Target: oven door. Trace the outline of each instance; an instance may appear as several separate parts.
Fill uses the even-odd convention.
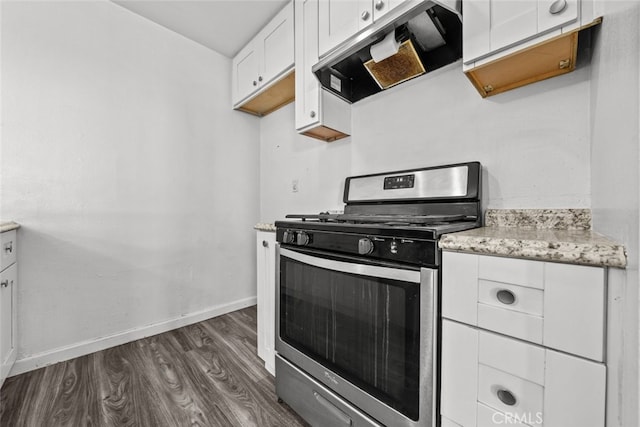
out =
[[[279,248],[277,276],[277,330],[276,349],[278,354],[376,420],[388,426],[435,426],[436,408],[436,390],[437,290],[437,269],[413,269],[391,265],[371,264],[370,260],[337,256],[316,251]]]

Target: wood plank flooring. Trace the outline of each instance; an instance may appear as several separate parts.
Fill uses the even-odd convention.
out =
[[[280,426],[285,427],[307,426],[286,404],[279,404],[275,395],[274,379],[264,368],[264,363],[256,356],[256,308],[254,306],[199,323],[9,378],[0,391],[0,426],[13,427],[103,427],[174,427]]]

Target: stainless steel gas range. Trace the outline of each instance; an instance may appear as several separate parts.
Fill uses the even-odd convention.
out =
[[[440,252],[437,246],[439,235],[477,227],[481,224],[480,190],[481,167],[478,162],[459,164],[346,178],[344,196],[345,206],[343,214],[287,215],[288,220],[276,222],[278,253],[276,311],[276,394],[314,426],[358,426],[421,427],[438,425],[438,401]]]

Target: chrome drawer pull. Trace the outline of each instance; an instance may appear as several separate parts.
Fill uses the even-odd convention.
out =
[[[517,402],[517,400],[515,396],[509,391],[505,389],[499,389],[497,392],[497,396],[500,401],[504,404],[508,406],[514,406]]]
[[[496,296],[498,300],[502,303],[506,305],[510,305],[514,303],[516,298],[515,297],[514,293],[509,290],[503,289],[497,292]]]
[[[558,14],[562,12],[566,9],[567,5],[567,1],[565,0],[556,0],[550,5],[549,9],[549,13],[553,15]]]
[[[4,251],[7,253],[12,253],[13,249],[12,242],[8,242],[10,243],[5,244]]]

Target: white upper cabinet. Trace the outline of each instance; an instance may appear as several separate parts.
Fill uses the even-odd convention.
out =
[[[351,105],[322,89],[321,85],[312,71],[312,66],[318,62],[318,12],[319,0],[296,0],[295,7],[295,61],[296,107],[295,116],[296,128],[299,132],[309,136],[327,141],[331,141],[345,137],[350,133],[350,117]]]
[[[373,0],[373,18],[375,22],[388,12],[394,8],[398,6],[404,1],[416,1],[414,0]]]
[[[290,2],[261,32],[258,40],[260,44],[261,60],[262,67],[261,74],[258,78],[262,77],[265,83],[270,81],[294,65],[294,23],[293,2]]]
[[[302,129],[319,122],[320,84],[310,68],[318,61],[318,0],[297,0],[295,4],[295,33],[296,91],[296,129]]]
[[[415,0],[321,0],[319,4],[319,56],[323,56],[337,46],[370,25],[396,7],[406,1],[418,2]]]
[[[465,64],[554,30],[577,21],[579,0],[467,0],[464,4],[463,21],[463,56]]]
[[[233,65],[234,72],[233,75],[233,101],[234,105],[239,101],[247,97],[252,93],[257,90],[258,84],[258,78],[260,74],[259,58],[255,44],[250,43],[234,58]]]
[[[320,57],[373,22],[373,5],[372,0],[324,0],[319,3],[319,53]]]
[[[249,98],[274,85],[274,83],[284,77],[292,71],[294,64],[294,29],[293,2],[289,2],[232,60],[232,100],[234,108],[239,108]]]
[[[578,33],[586,30],[602,21],[602,2],[593,0],[465,0],[463,14],[463,70],[482,97],[491,96],[526,85],[571,72],[575,69],[579,51],[583,51],[578,44]]]

